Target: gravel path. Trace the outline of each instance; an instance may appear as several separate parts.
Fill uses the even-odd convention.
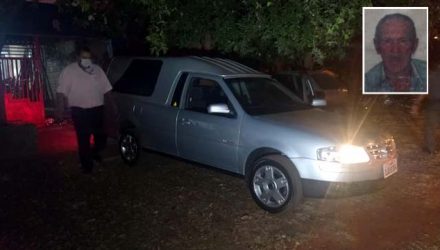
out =
[[[391,177],[381,189],[358,195],[333,198],[307,198],[297,210],[275,215],[264,212],[253,202],[242,178],[199,165],[151,152],[144,152],[137,167],[130,168],[124,165],[117,155],[114,143],[106,151],[104,165],[98,167],[91,177],[80,173],[75,152],[58,152],[52,155],[2,162],[0,169],[0,249],[440,249],[440,155],[428,155],[419,148],[421,121],[406,117],[404,110],[380,115],[377,122],[394,129],[400,153],[398,174]]]

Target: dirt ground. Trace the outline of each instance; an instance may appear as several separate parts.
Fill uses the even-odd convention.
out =
[[[399,150],[399,173],[387,179],[383,187],[367,193],[334,198],[306,198],[297,210],[274,215],[263,211],[253,201],[242,178],[224,173],[207,167],[152,152],[144,152],[137,166],[130,168],[124,165],[118,156],[115,142],[111,143],[105,153],[103,165],[97,167],[93,176],[84,175],[80,172],[75,152],[71,144],[73,132],[69,126],[58,128],[47,128],[40,131],[41,141],[45,141],[39,156],[3,161],[0,166],[0,249],[440,249],[440,154],[431,155],[420,150],[422,121],[408,117],[403,109],[397,108],[378,118],[379,126],[388,126],[393,129]],[[56,154],[46,154],[52,150]]]

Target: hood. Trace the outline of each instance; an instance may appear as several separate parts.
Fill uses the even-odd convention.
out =
[[[380,136],[382,132],[367,122],[366,116],[356,117],[349,115],[342,115],[335,112],[329,112],[319,109],[309,109],[307,110],[303,110],[265,115],[254,117],[260,120],[274,125],[301,131],[305,133],[322,137],[335,143],[351,143],[360,145],[364,145],[369,142],[376,139]]]

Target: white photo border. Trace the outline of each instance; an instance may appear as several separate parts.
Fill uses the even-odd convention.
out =
[[[409,95],[416,94],[420,95],[424,94],[428,94],[429,90],[429,7],[363,7],[362,10],[362,93],[365,95],[378,95],[382,94],[393,95]],[[366,92],[365,89],[365,49],[365,10],[369,9],[393,9],[397,11],[405,9],[412,9],[425,10],[426,14],[426,67],[426,92]]]

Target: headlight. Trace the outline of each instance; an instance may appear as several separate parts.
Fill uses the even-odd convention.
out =
[[[338,147],[331,147],[321,148],[317,150],[317,156],[318,160],[327,161],[339,162],[343,164],[348,164],[361,163],[368,162],[370,159],[367,153],[363,147],[356,146],[347,144],[345,144]]]

